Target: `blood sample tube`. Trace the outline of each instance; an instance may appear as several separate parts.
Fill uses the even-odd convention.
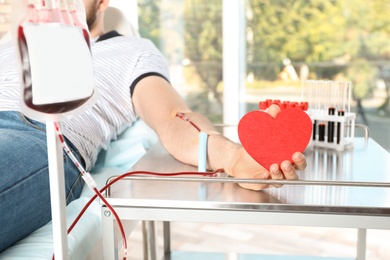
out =
[[[334,116],[335,114],[335,102],[336,100],[334,94],[335,96],[335,86],[334,82],[329,82],[328,89],[328,102],[329,106],[328,107],[328,115]],[[334,141],[334,121],[330,120],[329,122],[328,120],[328,135],[327,133],[328,140],[327,138],[328,143],[333,143]]]
[[[308,86],[307,90],[309,93],[309,114],[313,116],[317,114],[317,108],[318,110],[317,103],[317,94],[318,90],[317,85],[318,82],[314,80],[309,80],[308,82]],[[314,119],[313,122],[313,127],[312,140],[317,140],[317,120]]]
[[[319,83],[319,98],[318,96],[319,104],[319,111],[321,116],[325,115],[327,113],[325,112],[327,109],[327,88],[328,82],[326,81],[321,80]],[[322,120],[321,121],[318,126],[319,130],[319,136],[318,140],[322,142],[325,141],[326,129],[326,122]]]
[[[262,110],[266,110],[268,108],[267,103],[266,101],[263,101],[259,102],[259,109]]]
[[[339,102],[338,116],[345,116],[346,102],[348,98],[349,93],[349,84],[339,81],[337,86],[339,93]],[[343,137],[341,135],[342,128],[341,130],[341,126],[342,127],[340,122],[338,122],[337,125],[337,143],[338,145]]]

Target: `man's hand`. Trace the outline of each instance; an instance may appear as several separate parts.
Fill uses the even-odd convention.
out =
[[[254,160],[245,150],[241,145],[236,151],[231,165],[226,169],[227,173],[237,178],[249,178],[260,179],[267,180],[265,179],[282,180],[284,179],[289,180],[294,180],[299,178],[296,170],[304,170],[307,164],[306,160],[303,154],[299,152],[293,154],[292,158],[293,164],[288,160],[284,161],[279,165],[275,163],[271,165],[269,171]],[[240,185],[245,188],[255,190],[261,190],[267,188],[271,186],[276,187],[280,187],[281,185],[256,184],[248,183],[241,183]],[[271,105],[268,110],[268,112],[271,116],[275,118],[278,113],[280,112],[280,108],[276,105]]]

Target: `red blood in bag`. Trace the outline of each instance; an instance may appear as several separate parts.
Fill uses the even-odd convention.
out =
[[[33,103],[33,92],[32,90],[33,86],[29,56],[29,52],[27,42],[24,33],[23,27],[19,25],[18,32],[18,41],[21,60],[22,66],[22,83],[24,86],[24,93],[22,93],[24,101],[26,106],[36,111],[44,113],[51,114],[63,113],[71,111],[79,107],[89,100],[90,96],[86,98],[64,102],[37,105]],[[83,29],[84,37],[89,47],[89,35],[87,31]]]

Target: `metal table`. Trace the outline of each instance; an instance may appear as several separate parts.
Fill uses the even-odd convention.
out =
[[[355,146],[349,150],[340,152],[319,148],[308,148],[305,152],[308,164],[306,170],[299,173],[300,181],[286,181],[282,188],[273,188],[258,192],[244,189],[237,184],[238,181],[246,181],[225,176],[213,177],[166,177],[134,176],[119,181],[113,185],[106,199],[115,209],[122,220],[142,220],[149,231],[153,229],[153,221],[164,221],[164,237],[165,259],[175,259],[170,250],[169,221],[204,222],[250,224],[358,228],[357,260],[365,260],[366,229],[390,229],[390,154],[372,139],[355,138]],[[161,145],[157,144],[130,170],[135,171],[175,172],[196,171],[195,167],[183,164],[172,158]],[[115,238],[115,225],[113,217],[106,207],[102,207],[104,254],[104,259],[114,259],[117,255],[117,246]],[[153,259],[156,255],[153,249],[153,237],[146,236],[146,242],[149,246],[148,257]]]

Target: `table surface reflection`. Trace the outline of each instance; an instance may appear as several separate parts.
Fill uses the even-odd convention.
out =
[[[217,181],[231,177],[218,177],[215,182],[187,181],[182,177],[168,180],[162,180],[158,177],[145,176],[120,180],[111,187],[108,199],[110,204],[116,206],[190,209],[208,209],[254,211],[279,212],[318,213],[352,215],[383,216],[390,216],[390,154],[372,139],[355,138],[354,147],[342,152],[321,148],[308,148],[305,152],[308,164],[306,170],[299,172],[300,180],[353,182],[364,183],[381,183],[385,187],[367,187],[343,185],[293,185],[287,184],[280,188],[270,188],[263,191],[254,191],[243,189],[236,183]],[[196,167],[180,163],[170,156],[160,144],[156,144],[130,171],[149,171],[169,173],[173,172],[196,171]]]

